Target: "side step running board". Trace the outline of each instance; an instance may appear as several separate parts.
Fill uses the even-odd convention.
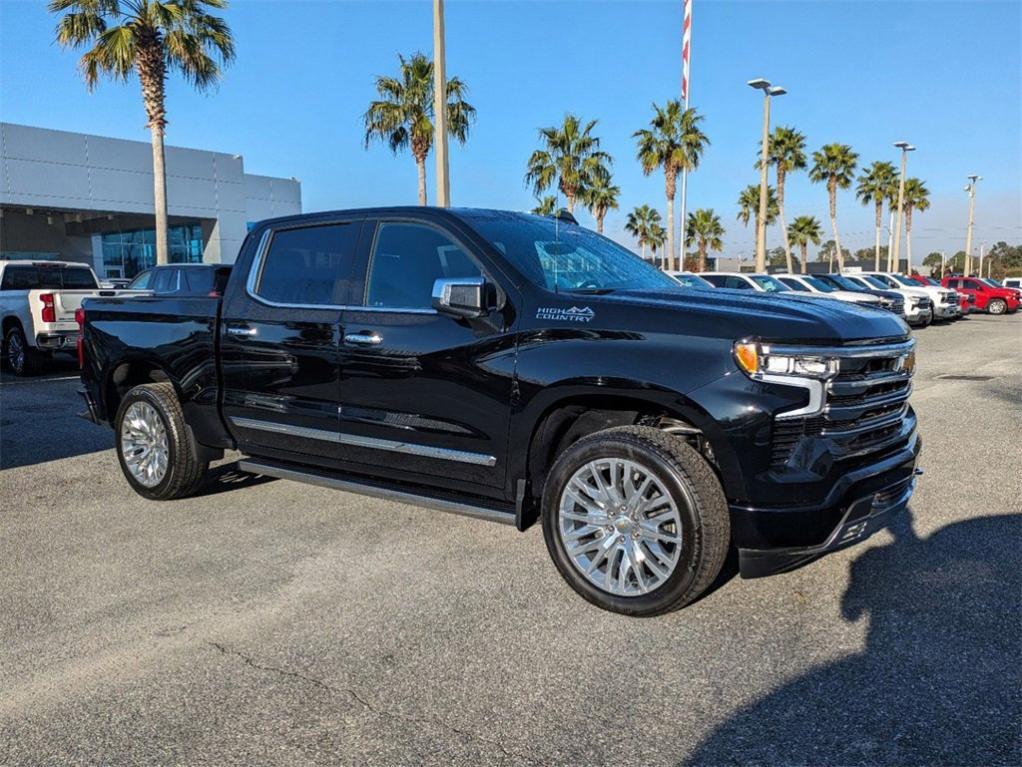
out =
[[[510,525],[516,525],[516,514],[510,505],[506,511],[496,507],[478,505],[469,501],[457,500],[402,489],[398,489],[368,480],[362,480],[346,475],[341,476],[326,470],[300,466],[258,458],[243,458],[238,463],[238,469],[249,473],[298,481],[344,491],[487,520]]]

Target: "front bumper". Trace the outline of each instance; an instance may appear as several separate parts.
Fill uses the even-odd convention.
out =
[[[52,332],[38,333],[36,336],[36,345],[40,350],[51,351],[66,351],[71,352],[75,351],[79,335],[78,331],[67,331],[63,332]]]
[[[931,321],[933,317],[932,309],[928,307],[923,310],[915,306],[906,305],[905,310],[905,320],[910,324],[921,324]]]
[[[934,304],[934,319],[949,319],[957,317],[961,315],[961,311],[960,306],[956,303],[952,304]]]
[[[887,525],[892,517],[906,508],[915,486],[916,468],[921,443],[916,433],[911,441],[895,453],[872,465],[859,468],[841,477],[825,503],[817,507],[760,508],[734,505],[730,508],[733,539],[738,549],[740,574],[744,578],[761,577],[794,569],[832,551],[860,542]]]

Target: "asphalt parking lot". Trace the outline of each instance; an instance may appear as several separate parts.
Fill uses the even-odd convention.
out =
[[[1022,716],[1022,320],[1019,316],[977,317],[920,331],[915,404],[924,441],[923,476],[910,511],[893,529],[790,574],[754,581],[730,580],[688,609],[659,618],[636,621],[600,611],[574,595],[555,573],[536,525],[522,535],[510,528],[299,484],[241,476],[226,460],[200,497],[158,505],[130,492],[111,449],[113,433],[72,417],[80,408],[71,365],[39,380],[0,379],[0,762],[11,765],[78,764],[757,764],[1019,765]]]

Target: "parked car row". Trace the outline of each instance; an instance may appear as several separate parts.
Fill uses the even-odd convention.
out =
[[[868,271],[824,274],[776,274],[733,272],[710,272],[697,275],[689,272],[669,272],[671,276],[684,287],[698,289],[744,290],[778,295],[783,298],[803,297],[814,299],[838,300],[892,312],[899,315],[911,326],[924,327],[936,320],[956,320],[974,311],[985,312],[996,315],[1016,312],[1022,302],[1022,287],[1013,287],[1021,280],[1015,279],[1013,284],[1003,285],[994,280],[971,277],[948,277],[940,281],[928,277],[887,272]]]

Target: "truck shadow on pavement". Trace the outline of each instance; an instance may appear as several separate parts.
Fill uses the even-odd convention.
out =
[[[710,735],[682,765],[766,764],[775,765],[933,765],[1022,765],[1018,728],[1022,717],[1022,620],[1022,584],[1019,543],[1022,538],[1022,514],[991,516],[950,524],[924,540],[914,535],[909,514],[903,514],[892,529],[896,542],[868,550],[852,563],[850,585],[842,600],[842,617],[851,623],[867,617],[869,625],[865,651],[825,666],[789,683],[735,714]]]
[[[191,497],[204,497],[255,486],[277,480],[273,477],[247,473],[239,470],[237,460],[210,469],[201,486]]]

